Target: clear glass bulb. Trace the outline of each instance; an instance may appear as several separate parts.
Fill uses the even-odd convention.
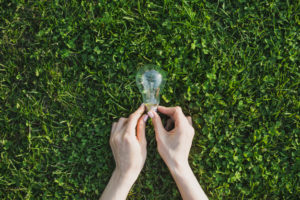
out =
[[[159,68],[158,66],[154,65],[145,65],[137,72],[136,79],[136,83],[141,93],[143,98],[143,102],[145,105],[148,111],[152,109],[156,110],[159,104],[160,100],[160,95],[164,87],[166,80],[166,72]]]

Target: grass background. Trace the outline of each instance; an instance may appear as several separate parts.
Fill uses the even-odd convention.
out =
[[[300,108],[299,93],[299,28],[300,22],[299,1],[283,0],[190,1],[106,0],[92,1],[58,0],[14,1],[0,0],[0,199],[98,199],[109,179],[114,167],[114,162],[108,142],[112,122],[123,116],[127,116],[141,104],[141,97],[135,84],[135,74],[140,66],[150,63],[161,66],[168,74],[168,80],[160,104],[167,106],[181,105],[186,115],[192,115],[196,132],[190,156],[190,163],[203,188],[211,199],[299,199],[300,188],[299,113]],[[157,152],[154,134],[148,122],[148,157],[142,173],[132,189],[128,199],[180,199],[180,195],[166,167]]]

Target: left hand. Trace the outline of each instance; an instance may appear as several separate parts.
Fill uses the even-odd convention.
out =
[[[137,178],[143,167],[146,159],[147,151],[146,149],[147,143],[145,135],[145,130],[146,122],[148,115],[144,114],[145,108],[143,103],[138,109],[127,118],[120,118],[118,122],[113,123],[112,127],[110,140],[110,144],[116,164],[115,172],[114,173],[118,174],[119,178],[124,179],[128,181],[134,182]]]

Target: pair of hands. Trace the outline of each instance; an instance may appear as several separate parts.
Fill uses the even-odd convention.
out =
[[[147,143],[145,133],[146,122],[149,115],[152,119],[156,137],[158,152],[172,173],[179,169],[189,167],[188,161],[188,157],[194,135],[194,130],[192,126],[192,121],[191,117],[186,117],[183,113],[180,107],[167,107],[159,106],[157,111],[170,117],[165,128],[163,125],[160,117],[155,111],[149,111],[147,115],[142,113],[146,111],[143,103],[136,111],[127,118],[120,118],[118,122],[113,123],[111,133],[110,144],[116,164],[114,174],[117,174],[119,180],[125,180],[130,183],[134,183],[143,168],[147,154]],[[175,127],[171,130],[168,130],[173,122]]]
[[[110,143],[116,163],[116,167],[110,180],[99,200],[125,200],[129,192],[131,187],[140,173],[144,165],[147,154],[147,143],[145,133],[146,122],[149,116],[152,118],[156,137],[158,152],[170,170],[171,173],[184,200],[207,200],[207,197],[190,167],[188,163],[188,157],[194,135],[194,130],[192,126],[192,121],[191,117],[186,117],[183,113],[180,107],[167,107],[159,106],[158,109],[159,112],[170,117],[165,128],[163,125],[160,117],[156,112],[152,111],[148,112],[148,114],[143,114],[145,110],[145,106],[143,104],[128,118],[121,118],[117,123],[113,123],[110,140]],[[172,123],[174,123],[174,128],[170,130]]]

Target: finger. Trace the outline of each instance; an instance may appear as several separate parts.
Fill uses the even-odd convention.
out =
[[[191,116],[188,116],[186,117],[191,126],[192,126],[192,120]]]
[[[170,117],[167,121],[165,128],[168,132],[171,128],[173,123],[174,123],[172,119]]]
[[[146,144],[146,138],[145,133],[146,121],[148,117],[149,116],[145,114],[141,116],[138,121],[137,126],[137,139],[141,142],[145,144]]]
[[[157,108],[159,112],[160,112],[166,115],[171,116],[175,113],[175,107],[170,107],[158,106],[158,108]]]
[[[122,118],[124,117],[120,118],[116,126],[115,131],[116,132],[120,132],[126,123],[127,123],[128,119],[126,118]]]
[[[177,120],[181,118],[180,117],[184,116],[183,112],[182,111],[181,107],[178,106],[174,107],[169,107],[159,106],[157,110],[163,114],[167,115],[173,119],[176,124],[176,122]]]
[[[130,115],[128,122],[128,129],[132,131],[129,131],[129,133],[135,133],[134,131],[137,125],[137,123],[139,119],[144,112],[145,111],[145,107],[143,103],[135,112]]]
[[[153,122],[154,129],[157,135],[158,134],[162,134],[160,133],[166,131],[163,126],[160,116],[155,112],[153,111],[149,111],[148,114],[152,119],[152,124]]]

